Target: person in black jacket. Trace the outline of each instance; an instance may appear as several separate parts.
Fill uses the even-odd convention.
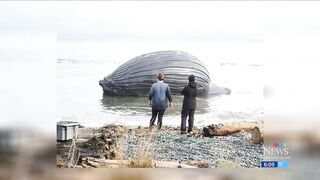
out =
[[[192,131],[194,120],[194,115],[196,107],[196,103],[197,87],[197,83],[195,83],[195,77],[194,75],[190,75],[188,78],[189,82],[187,86],[185,86],[181,93],[183,96],[184,94],[183,104],[181,114],[181,134],[186,134],[186,120],[189,115],[188,122],[188,133],[192,133]]]

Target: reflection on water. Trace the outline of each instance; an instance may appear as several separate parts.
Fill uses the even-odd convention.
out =
[[[101,105],[103,106],[103,110],[106,112],[110,113],[123,112],[127,115],[144,115],[150,112],[151,110],[149,109],[151,109],[148,105],[148,97],[134,97],[128,96],[130,97],[116,96],[107,96],[105,94],[101,100]],[[181,109],[182,108],[183,96],[173,96],[173,107],[167,108],[166,113],[168,115],[180,115]],[[210,111],[209,102],[210,97],[206,97],[208,98],[197,98],[197,108],[196,113],[201,114],[202,114],[206,113]]]

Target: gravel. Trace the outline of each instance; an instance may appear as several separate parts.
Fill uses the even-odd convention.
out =
[[[255,144],[248,141],[251,135],[247,132],[242,131],[238,133],[229,136],[203,137],[198,137],[182,135],[177,132],[160,131],[152,135],[148,134],[143,136],[132,133],[128,133],[124,139],[120,143],[126,159],[132,159],[138,153],[150,154],[154,160],[165,161],[172,161],[186,163],[192,161],[206,162],[212,167],[225,167],[223,162],[227,162],[237,166],[235,167],[244,167],[246,168],[259,167],[260,162],[263,155],[263,151],[262,144]]]

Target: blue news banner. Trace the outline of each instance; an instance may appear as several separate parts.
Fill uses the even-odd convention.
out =
[[[261,161],[261,166],[259,167],[264,168],[288,168],[288,161]]]

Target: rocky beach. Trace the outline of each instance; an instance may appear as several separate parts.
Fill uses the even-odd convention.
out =
[[[184,167],[217,168],[236,168],[240,167],[247,168],[253,168],[258,167],[263,154],[262,143],[252,143],[252,127],[257,126],[261,127],[261,124],[255,123],[246,124],[241,126],[237,125],[216,125],[210,127],[215,127],[219,130],[225,128],[229,129],[226,134],[212,135],[204,133],[204,127],[196,127],[192,134],[180,134],[180,129],[177,127],[164,126],[161,130],[153,129],[146,127],[128,127],[121,125],[110,124],[99,128],[93,128],[85,127],[79,128],[78,138],[70,141],[57,141],[57,167],[76,167],[80,168],[87,167],[156,167],[161,164],[161,167]]]

